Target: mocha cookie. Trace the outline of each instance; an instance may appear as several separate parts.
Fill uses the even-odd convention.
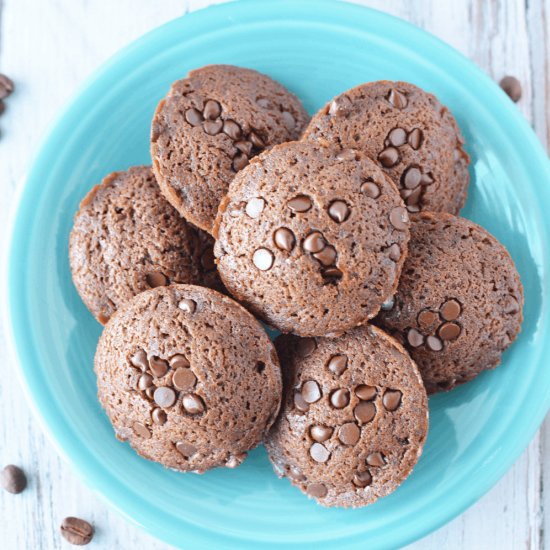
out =
[[[220,208],[214,233],[216,238],[215,253],[220,274],[229,291],[248,308],[269,324],[284,332],[293,332],[303,336],[332,335],[363,323],[378,312],[381,305],[396,289],[409,238],[407,211],[394,185],[378,166],[363,153],[324,147],[310,143],[292,142],[277,146],[255,158],[246,169],[238,174]]]
[[[457,214],[465,202],[469,180],[468,168],[469,158],[463,148],[464,141],[454,117],[434,96],[409,83],[401,82],[379,81],[358,86],[336,97],[313,117],[302,139],[323,144],[334,143],[366,152],[395,181],[410,213],[421,210],[446,211]]]
[[[308,116],[299,100],[279,83],[256,71],[228,65],[211,65],[190,72],[186,78],[173,84],[167,96],[159,104],[152,122],[151,147],[154,171],[163,193],[179,212],[198,227],[210,232],[221,200],[227,192],[228,186],[237,172],[247,165],[249,159],[271,145],[299,138],[308,120]]]
[[[114,427],[118,438],[129,442],[140,455],[176,470],[201,472],[218,466],[237,467],[244,459],[248,451],[260,442],[274,421],[280,406],[282,384],[278,360],[272,343],[258,321],[234,301],[210,289],[188,285],[174,285],[143,292],[116,312],[104,329],[97,348],[95,360],[99,399]]]
[[[295,486],[324,506],[360,507],[371,503],[395,490],[409,474],[421,455],[428,428],[428,401],[419,372],[414,363],[397,342],[377,328],[368,325],[353,330],[339,338],[301,338],[283,335],[276,343],[285,379],[285,396],[281,412],[266,441],[267,452],[278,476],[288,477]]]
[[[69,256],[73,281],[83,301],[94,316],[103,324],[111,317],[115,310],[137,294],[147,289],[172,283],[192,283],[221,289],[221,285],[213,259],[213,241],[211,237],[187,223],[160,193],[150,167],[133,167],[125,172],[115,172],[104,178],[101,184],[94,187],[83,200],[76,215],[70,237]]]
[[[429,393],[449,390],[459,384],[469,381],[485,369],[492,369],[500,363],[502,353],[513,341],[519,332],[522,320],[523,294],[521,282],[513,261],[504,247],[489,233],[471,221],[446,214],[422,213],[413,217],[409,250],[396,295],[383,308],[375,321],[402,342],[418,365]]]

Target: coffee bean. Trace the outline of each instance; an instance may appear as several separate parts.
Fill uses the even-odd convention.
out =
[[[189,443],[182,441],[178,441],[175,445],[176,449],[180,454],[186,458],[190,458],[192,456],[197,453],[197,448],[193,445]]]
[[[443,345],[442,341],[438,338],[434,336],[431,335],[426,338],[426,344],[429,349],[433,351],[440,351],[443,349]]]
[[[416,348],[420,346],[424,343],[424,336],[417,330],[413,328],[410,328],[407,334],[407,340],[409,344],[411,347]]]
[[[351,422],[342,425],[339,430],[338,437],[341,442],[346,445],[355,445],[359,440],[361,432],[357,424]]]
[[[154,400],[158,406],[164,408],[168,408],[173,406],[176,400],[176,394],[172,388],[168,387],[157,387],[154,393]]]
[[[250,218],[255,219],[259,217],[263,211],[264,207],[265,207],[265,203],[264,199],[260,198],[251,198],[247,203],[245,209],[246,213]]]
[[[344,355],[340,354],[332,356],[328,362],[327,367],[329,371],[340,377],[347,368],[348,358]]]
[[[398,244],[395,243],[390,246],[388,250],[389,254],[389,258],[395,262],[396,262],[400,259],[401,255],[401,251]]]
[[[392,106],[399,109],[402,109],[406,107],[408,102],[406,96],[402,93],[392,88],[388,94],[387,99]]]
[[[294,397],[294,404],[297,409],[302,412],[307,412],[309,409],[309,405],[305,400],[300,392],[295,392]]]
[[[180,354],[175,354],[177,355],[172,356],[169,361],[170,366],[174,369],[183,368],[187,368],[190,366],[190,362],[188,360],[184,355]]]
[[[393,147],[388,147],[382,151],[378,156],[379,161],[384,167],[389,168],[395,165],[399,162],[399,154],[397,149]]]
[[[233,120],[229,119],[223,122],[223,132],[235,141],[239,140],[242,134],[241,127]]]
[[[414,128],[409,134],[407,139],[409,146],[415,150],[418,150],[422,144],[423,138],[423,131],[418,128]]]
[[[305,238],[303,243],[303,247],[305,251],[313,254],[319,252],[325,248],[326,243],[321,233],[317,231],[311,233]]]
[[[380,452],[372,452],[374,453],[370,453],[367,457],[366,462],[369,466],[376,467],[381,467],[385,465],[386,463],[384,455]]]
[[[144,391],[153,386],[153,378],[150,374],[146,373],[141,375],[138,381],[138,389],[142,391]]]
[[[461,312],[461,305],[457,300],[453,299],[449,299],[441,305],[440,310],[440,314],[443,319],[447,321],[452,321],[456,319],[460,316]]]
[[[311,404],[317,402],[322,396],[320,388],[317,382],[312,380],[304,382],[302,386],[301,393],[303,398],[306,403]]]
[[[317,347],[317,344],[315,338],[309,337],[304,338],[300,338],[297,345],[297,352],[300,357],[304,358],[310,356],[314,352]]]
[[[366,181],[361,185],[360,192],[364,194],[368,197],[374,199],[378,198],[380,195],[380,190],[377,184],[373,181]]]
[[[389,217],[390,222],[394,227],[395,229],[400,230],[404,230],[408,227],[409,221],[409,217],[408,213],[406,209],[402,207],[396,207],[391,210]]]
[[[182,391],[192,389],[195,385],[197,380],[195,374],[188,368],[184,368],[182,367],[175,370],[172,379],[172,383],[174,387],[178,390]]]
[[[349,404],[350,398],[349,390],[341,388],[341,389],[336,390],[331,394],[330,398],[330,402],[333,407],[337,409],[341,409],[345,407]]]
[[[266,146],[263,140],[258,134],[254,132],[250,132],[248,136],[248,140],[252,143],[253,147],[257,149],[262,149]]]
[[[163,425],[166,423],[167,419],[167,415],[165,411],[159,408],[155,408],[152,413],[152,419],[154,423],[159,425]]]
[[[14,85],[13,81],[4,74],[0,74],[0,100],[4,99],[12,93],[14,89]]]
[[[146,283],[150,288],[154,288],[162,286],[166,286],[169,282],[168,278],[162,273],[158,272],[155,272],[146,274]]]
[[[383,302],[381,306],[381,310],[386,311],[393,309],[395,302],[394,297],[391,297],[387,299],[387,300]]]
[[[386,410],[392,412],[396,410],[400,406],[402,397],[402,392],[398,390],[386,390],[382,398],[382,402]]]
[[[432,326],[438,319],[437,314],[429,310],[423,310],[418,314],[417,319],[418,324],[421,328],[426,329]]]
[[[376,414],[376,408],[373,402],[367,401],[362,401],[358,403],[354,409],[354,415],[358,422],[365,424],[373,420]]]
[[[318,260],[323,266],[329,266],[335,263],[337,257],[337,253],[334,247],[329,245],[319,252],[313,254],[314,258]]]
[[[352,103],[349,97],[345,95],[341,95],[332,100],[330,104],[328,114],[332,116],[341,117],[346,115],[350,113],[352,107]]]
[[[411,166],[406,169],[403,174],[401,179],[402,185],[408,189],[413,189],[419,186],[421,182],[421,176],[422,176],[421,172],[417,167]]]
[[[0,486],[6,491],[13,494],[19,494],[27,487],[27,480],[25,474],[22,469],[14,465],[8,465],[3,468],[0,477]]]
[[[260,248],[255,251],[252,259],[254,264],[258,269],[262,271],[266,271],[270,269],[274,262],[274,257],[272,253],[268,249],[264,248]]]
[[[146,425],[143,424],[138,422],[134,422],[132,426],[132,428],[135,434],[140,437],[144,439],[149,439],[151,438],[151,434],[149,430]]]
[[[130,363],[135,367],[140,369],[144,372],[148,370],[149,365],[146,352],[142,349],[139,349],[130,359]]]
[[[294,212],[302,213],[310,210],[312,206],[312,202],[310,198],[304,195],[299,195],[287,202],[287,206]]]
[[[274,242],[277,247],[282,250],[289,252],[294,248],[295,244],[295,237],[293,233],[290,229],[282,227],[276,230],[274,234]]]
[[[79,518],[73,517],[66,517],[61,524],[60,529],[62,535],[71,545],[87,545],[92,540],[94,533],[94,527],[88,522]]]
[[[220,116],[222,110],[221,106],[217,101],[213,100],[208,100],[205,104],[203,111],[203,115],[205,119],[210,120],[214,120]]]
[[[206,409],[204,402],[200,396],[196,394],[188,394],[183,397],[182,404],[185,411],[191,414],[198,414],[204,412]]]
[[[450,341],[454,340],[458,338],[461,332],[461,327],[457,323],[451,322],[447,322],[442,324],[438,331],[439,338],[444,341]]]
[[[349,216],[351,211],[345,201],[339,200],[335,200],[329,205],[328,213],[331,218],[338,223],[344,222]]]
[[[237,172],[241,170],[247,166],[249,162],[249,160],[246,154],[242,153],[238,153],[233,159],[232,166],[233,170]]]
[[[251,155],[253,146],[251,142],[246,140],[243,140],[239,141],[234,143],[236,144],[234,144],[238,151],[242,152],[244,154],[248,157]]]
[[[388,144],[397,147],[404,145],[407,141],[407,135],[406,131],[402,128],[397,127],[390,131],[387,137]]]
[[[521,84],[518,79],[512,76],[507,76],[502,78],[500,82],[500,86],[507,95],[515,102],[519,101],[521,97],[522,93],[522,89]]]
[[[296,121],[294,117],[291,113],[287,111],[283,111],[281,114],[283,122],[283,123],[287,129],[288,130],[292,130],[294,129],[296,125]]]
[[[377,395],[377,391],[376,387],[363,384],[355,387],[355,393],[358,398],[365,401],[370,401],[374,399]]]
[[[358,472],[354,474],[352,481],[355,486],[362,488],[371,485],[372,481],[372,476],[367,470],[362,472]]]
[[[168,370],[169,367],[168,362],[154,355],[150,360],[150,368],[152,373],[155,377],[160,378],[164,376]]]
[[[218,119],[213,121],[212,120],[208,120],[204,122],[203,127],[204,131],[209,135],[213,136],[217,135],[222,131],[223,125],[223,121]]]
[[[193,126],[197,126],[201,125],[204,120],[203,116],[201,112],[194,108],[189,108],[191,109],[186,110],[184,115],[187,122]]]
[[[194,313],[196,309],[196,303],[194,300],[190,299],[184,299],[179,302],[178,307],[183,311],[189,313]]]
[[[315,425],[310,428],[309,432],[312,439],[320,443],[321,443],[329,439],[333,433],[333,429],[325,426]]]
[[[320,443],[315,442],[310,448],[310,455],[316,462],[323,463],[327,461],[330,457],[330,452]]]
[[[320,483],[311,483],[313,484],[309,484],[306,490],[307,494],[315,498],[322,498],[326,496],[328,492],[326,487],[324,484]]]

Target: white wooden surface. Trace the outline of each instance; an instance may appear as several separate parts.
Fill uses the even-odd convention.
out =
[[[0,222],[4,228],[16,187],[21,184],[39,140],[57,112],[87,76],[120,48],[150,29],[186,12],[214,2],[203,0],[0,0],[0,71],[9,75],[17,82],[17,93],[8,99],[8,109],[0,119]],[[98,531],[90,548],[159,550],[168,548],[125,521],[79,481],[45,438],[25,402],[14,374],[15,368],[7,354],[4,333],[0,331],[0,464],[13,463],[21,465],[29,474],[29,489],[20,496],[12,496],[0,491],[0,550],[49,550],[69,547],[59,536],[58,525],[65,515],[76,515],[92,521]],[[434,33],[471,58],[497,80],[505,74],[515,74],[523,84],[523,98],[518,107],[531,122],[546,148],[550,141],[550,28],[550,0],[364,0],[363,3],[402,17]],[[527,450],[495,488],[458,519],[410,547],[416,549],[487,549],[550,548],[550,424],[548,420]],[[5,247],[5,237],[1,237],[0,246]]]

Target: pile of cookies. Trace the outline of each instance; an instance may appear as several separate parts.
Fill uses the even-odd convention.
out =
[[[139,454],[175,470],[202,472],[218,466],[237,467],[253,447],[264,441],[275,471],[324,506],[362,507],[393,491],[410,473],[421,454],[428,427],[428,393],[449,390],[498,365],[503,352],[516,338],[522,322],[523,290],[514,263],[504,247],[483,228],[457,215],[467,196],[469,158],[453,115],[432,95],[409,83],[384,81],[362,84],[336,97],[310,119],[299,100],[282,85],[253,70],[215,64],[196,70],[173,85],[154,113],[151,130],[152,167],[135,167],[109,175],[83,199],[71,232],[69,256],[74,283],[86,306],[104,327],[95,358],[99,397],[120,440],[127,440]],[[260,321],[282,333],[273,345]]]

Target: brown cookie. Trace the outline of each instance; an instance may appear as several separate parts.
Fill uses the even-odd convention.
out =
[[[352,147],[365,152],[378,163],[397,185],[409,211],[416,212],[420,210],[445,211],[457,214],[465,203],[469,178],[468,170],[469,158],[463,148],[464,141],[454,117],[434,96],[409,83],[403,82],[377,81],[360,85],[336,97],[314,116],[305,132],[303,139],[323,144],[336,143],[344,147]]]
[[[310,143],[293,142],[277,146],[255,158],[247,168],[238,174],[220,208],[214,233],[217,240],[215,250],[219,272],[229,291],[259,317],[280,330],[306,336],[334,334],[361,324],[377,313],[381,305],[396,289],[408,242],[408,214],[393,182],[363,153],[324,147]]]
[[[421,213],[413,217],[409,250],[396,295],[381,311],[375,322],[386,329],[404,344],[418,365],[429,393],[449,390],[459,384],[469,381],[482,371],[496,367],[500,363],[502,353],[513,341],[519,332],[522,320],[523,289],[513,261],[504,247],[489,233],[471,221],[443,213]]]
[[[222,289],[213,259],[213,241],[211,237],[187,223],[161,194],[150,167],[133,167],[125,172],[115,172],[104,178],[101,184],[94,187],[83,200],[75,217],[69,245],[69,257],[74,284],[91,313],[103,324],[109,319],[116,309],[140,292],[158,286],[167,285],[172,282],[197,284]]]
[[[159,104],[152,122],[151,145],[154,172],[165,196],[184,217],[199,227],[210,232],[220,203],[236,173],[244,167],[251,158],[268,146],[299,138],[309,118],[299,100],[284,87],[267,76],[252,70],[228,65],[211,65],[190,72],[186,78],[173,84],[167,96]]]
[[[272,343],[258,321],[243,308],[229,298],[207,288],[188,285],[171,285],[144,292],[117,311],[106,326],[98,344],[95,361],[99,398],[111,421],[119,439],[128,441],[139,454],[176,470],[201,472],[219,466],[236,467],[245,459],[246,453],[260,442],[274,421],[280,406],[282,384],[278,360]]]
[[[287,476],[294,485],[324,506],[358,507],[367,505],[395,490],[409,474],[421,455],[428,428],[428,405],[426,393],[417,367],[397,342],[379,329],[368,325],[354,329],[340,338],[301,338],[283,335],[276,343],[285,379],[285,396],[281,412],[266,441],[269,457],[278,476]]]

